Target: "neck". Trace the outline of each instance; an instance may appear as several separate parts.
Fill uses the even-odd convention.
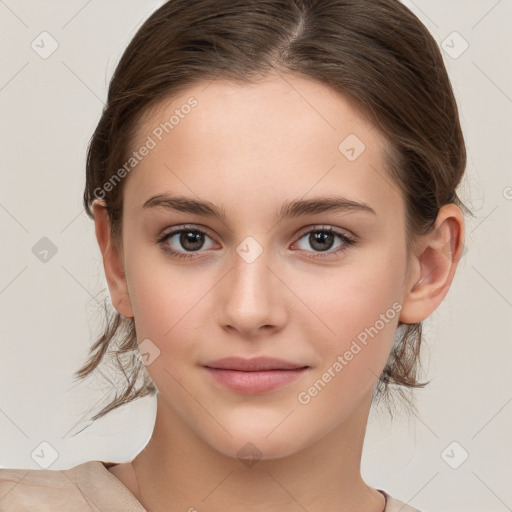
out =
[[[176,510],[198,511],[206,509],[211,512],[243,510],[292,512],[302,509],[309,511],[382,512],[385,507],[385,500],[382,494],[366,485],[360,476],[360,463],[365,432],[371,400],[371,394],[366,398],[350,418],[337,429],[299,452],[279,459],[239,460],[222,454],[200,439],[158,395],[157,417],[152,437],[148,444],[131,463],[139,487],[134,493],[144,507],[153,512]]]

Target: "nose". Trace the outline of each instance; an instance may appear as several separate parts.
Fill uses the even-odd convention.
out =
[[[263,252],[256,260],[249,263],[237,254],[234,258],[234,266],[223,281],[223,285],[220,291],[218,313],[218,320],[222,328],[226,330],[236,331],[241,337],[252,338],[279,330],[284,326],[287,318],[285,292],[286,288],[277,276],[269,257]]]

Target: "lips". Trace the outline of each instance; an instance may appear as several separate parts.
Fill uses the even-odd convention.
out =
[[[206,371],[221,387],[240,393],[253,395],[263,393],[267,393],[292,382],[304,374],[310,367],[279,359],[266,357],[259,357],[251,359],[247,359],[236,357],[230,357],[208,362],[204,367]]]
[[[249,359],[245,359],[237,357],[230,357],[207,362],[204,366],[215,369],[220,369],[253,372],[261,371],[282,370],[294,370],[307,367],[307,365],[302,365],[293,363],[279,359],[267,357],[260,357]]]

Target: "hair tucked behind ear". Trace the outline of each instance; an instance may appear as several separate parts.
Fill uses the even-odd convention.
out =
[[[406,206],[408,249],[418,235],[428,233],[433,227],[440,207],[451,202],[468,212],[456,193],[466,165],[466,151],[455,98],[437,43],[416,16],[397,0],[194,0],[171,0],[156,10],[140,28],[124,52],[110,83],[107,101],[88,148],[84,208],[92,219],[91,204],[95,198],[105,199],[114,244],[121,244],[123,181],[112,187],[106,186],[129,159],[132,139],[142,116],[160,102],[199,82],[223,78],[245,83],[254,83],[272,71],[290,73],[318,81],[345,95],[387,137],[391,150],[387,161],[389,175],[402,191]],[[135,322],[116,314],[108,316],[104,333],[92,347],[90,359],[76,374],[81,379],[92,373],[106,357],[113,356],[127,379],[126,389],[93,418],[98,418],[114,408],[156,391],[139,358],[130,356],[127,363],[119,357],[137,352]],[[417,378],[421,340],[421,324],[403,325],[399,327],[391,354],[377,385],[375,399],[387,396],[392,388],[400,390],[425,386]]]

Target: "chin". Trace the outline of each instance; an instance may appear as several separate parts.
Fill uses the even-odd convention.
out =
[[[248,427],[244,422],[238,425],[231,422],[229,430],[233,437],[225,435],[220,438],[216,436],[212,438],[212,431],[208,432],[203,439],[215,450],[228,457],[235,458],[249,467],[259,460],[274,460],[290,456],[310,446],[321,433],[316,436],[314,432],[309,432],[304,424],[299,426],[294,422],[284,425],[289,420],[285,420],[280,426],[278,421]],[[274,427],[268,428],[271,423]]]
[[[236,438],[227,443],[217,443],[210,445],[218,452],[228,457],[233,458],[250,467],[259,461],[281,459],[292,455],[298,452],[305,447],[296,439],[284,445],[284,440],[280,438],[270,441],[263,436],[260,438],[246,436],[242,438]]]

